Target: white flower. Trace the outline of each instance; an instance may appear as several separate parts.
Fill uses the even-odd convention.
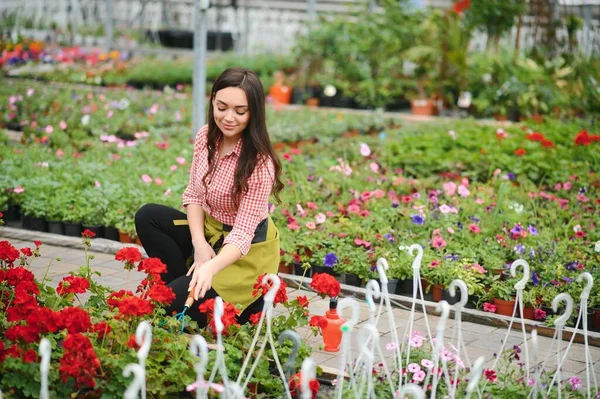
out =
[[[573,231],[576,233],[581,231],[582,230],[580,225],[577,225],[573,227]]]
[[[600,252],[600,241],[597,241],[595,244],[594,251],[596,252]]]
[[[81,124],[85,126],[89,124],[90,119],[90,115],[86,115],[88,114],[84,115],[81,119]]]
[[[516,203],[514,203],[508,207],[514,211],[519,214],[523,212],[524,210],[524,206],[520,204]]]

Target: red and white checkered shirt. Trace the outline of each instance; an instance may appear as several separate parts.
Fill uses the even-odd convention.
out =
[[[206,181],[206,191],[202,181],[209,168],[207,143],[208,125],[204,125],[198,132],[195,141],[193,162],[191,166],[189,183],[183,194],[183,205],[194,204],[201,205],[210,216],[222,223],[232,226],[232,230],[223,242],[223,246],[227,244],[234,244],[239,248],[243,256],[248,253],[256,228],[261,221],[268,217],[268,202],[274,182],[274,168],[272,162],[269,158],[266,162],[259,161],[248,181],[248,191],[240,197],[239,208],[236,209],[231,193],[234,182],[234,178],[241,150],[242,140],[240,140],[230,152],[219,159],[212,178],[209,176]],[[217,157],[220,144],[217,144]]]

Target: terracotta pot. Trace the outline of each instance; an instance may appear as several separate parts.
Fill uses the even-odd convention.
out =
[[[276,103],[281,104],[290,104],[291,100],[292,92],[292,88],[288,86],[282,85],[272,85],[269,91],[269,95]]]
[[[413,115],[423,115],[430,116],[439,114],[439,109],[437,101],[429,99],[416,99],[411,101],[411,110]]]
[[[534,308],[529,306],[525,306],[523,310],[523,316],[525,319],[534,320],[535,320],[534,312]],[[519,315],[520,317],[520,312]]]
[[[542,115],[538,114],[532,114],[530,118],[531,120],[537,123],[543,123],[543,119],[544,119]]]
[[[319,99],[317,98],[308,98],[306,101],[306,105],[310,107],[317,107],[319,104]]]
[[[354,130],[350,130],[344,133],[343,132],[343,137],[347,137],[346,138],[358,136],[360,135],[360,130],[356,129],[352,129]]]
[[[294,274],[293,271],[294,270],[293,266],[289,264],[285,264],[285,262],[280,262],[278,271],[279,273],[290,274]]]
[[[253,382],[249,382],[247,386],[247,392],[248,398],[256,398],[258,394],[258,384]]]
[[[274,149],[277,150],[282,150],[286,149],[287,145],[285,143],[279,142],[275,142],[274,145]]]
[[[598,331],[600,331],[600,308],[598,309],[593,309],[594,311],[594,313],[591,319],[593,328]]]
[[[515,300],[507,301],[498,298],[494,298],[493,302],[496,307],[496,313],[502,315],[508,316],[512,316],[515,304]]]
[[[508,119],[506,115],[496,114],[494,114],[494,119],[498,121],[507,121]]]
[[[431,287],[431,291],[433,299],[433,301],[438,302],[440,302],[442,299],[443,301],[443,290],[441,285],[437,284],[436,284]]]
[[[140,246],[143,246],[139,238],[139,237],[136,236],[135,241],[136,244]]]
[[[128,233],[123,232],[119,230],[119,241],[122,243],[135,243],[135,239],[131,237]]]

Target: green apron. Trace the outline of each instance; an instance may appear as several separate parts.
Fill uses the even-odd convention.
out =
[[[280,248],[279,231],[269,216],[266,237],[265,241],[251,244],[249,252],[239,260],[225,268],[214,276],[212,282],[212,287],[225,302],[229,302],[240,306],[242,311],[255,301],[258,297],[253,297],[253,288],[259,276],[266,273],[277,274],[280,260]],[[204,234],[207,241],[213,248],[220,245],[230,232],[224,230],[223,224],[212,217],[205,212]],[[174,224],[179,225],[188,224],[186,220],[175,220]],[[193,257],[189,263],[193,264]],[[218,253],[221,248],[216,248]]]

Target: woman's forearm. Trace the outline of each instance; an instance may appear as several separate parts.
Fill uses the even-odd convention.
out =
[[[187,218],[192,239],[192,242],[194,246],[198,243],[206,242],[204,231],[205,214],[204,210],[202,206],[197,204],[188,204],[187,207]]]
[[[228,266],[234,263],[242,257],[242,253],[238,247],[229,243],[228,245],[223,246],[215,258],[211,259],[210,263],[212,268],[213,274],[215,274],[219,272]]]

